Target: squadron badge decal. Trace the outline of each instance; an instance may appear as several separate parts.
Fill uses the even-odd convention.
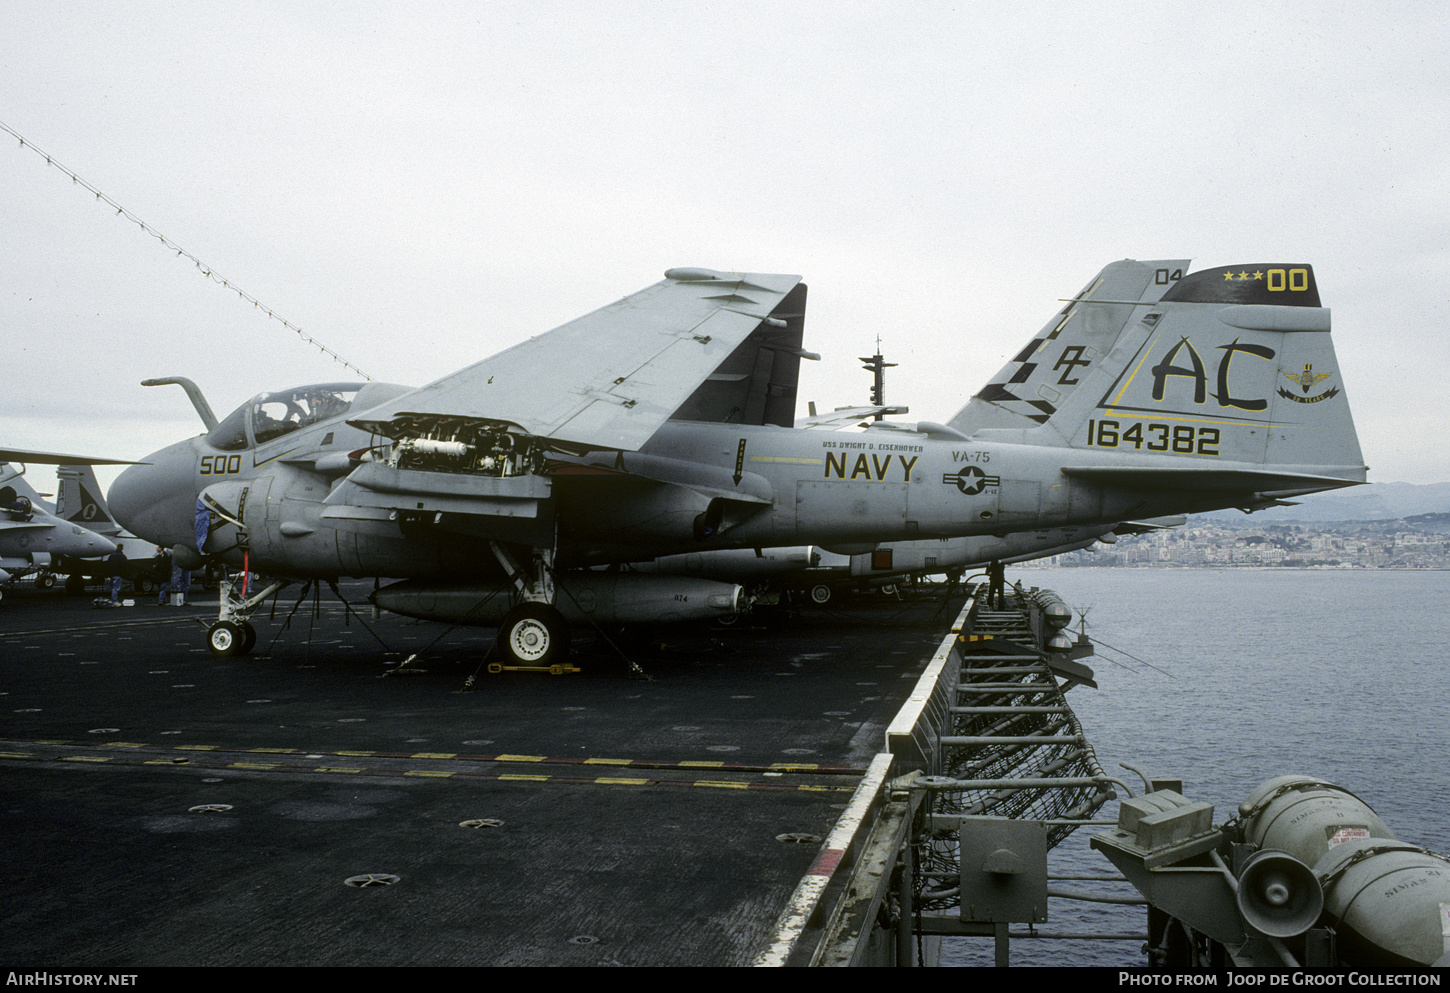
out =
[[[1278,388],[1278,395],[1299,403],[1314,403],[1334,397],[1339,391],[1338,387],[1332,388],[1321,394],[1311,397],[1307,396],[1310,389],[1329,377],[1332,373],[1313,373],[1311,363],[1303,366],[1303,372],[1298,375],[1294,375],[1286,372],[1281,374],[1292,383],[1299,386],[1306,397],[1297,396],[1282,387]]]

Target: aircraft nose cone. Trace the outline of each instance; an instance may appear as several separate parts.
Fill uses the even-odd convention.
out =
[[[49,549],[52,553],[82,558],[91,558],[108,555],[115,550],[116,544],[109,539],[70,522],[58,521],[54,538]]]
[[[152,454],[146,463],[127,467],[112,484],[108,499],[113,516],[127,531],[163,547],[194,541],[195,455],[188,442]]]
[[[94,557],[102,555],[108,555],[117,549],[116,543],[105,537],[91,533],[86,540],[87,550],[83,557]]]

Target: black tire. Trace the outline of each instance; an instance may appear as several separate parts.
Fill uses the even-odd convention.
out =
[[[209,627],[207,639],[208,647],[214,656],[222,659],[242,654],[245,635],[242,626],[230,621],[218,621]]]
[[[826,584],[817,584],[809,589],[809,596],[813,604],[820,606],[829,603],[833,596],[832,588]]]
[[[247,621],[243,621],[241,624],[243,638],[241,648],[238,654],[243,655],[250,654],[254,647],[257,641],[257,632],[254,626]]]
[[[498,645],[504,656],[506,664],[519,666],[544,667],[563,661],[567,656],[569,648],[569,631],[567,622],[556,608],[540,602],[525,602],[510,610],[501,624],[498,637]]]

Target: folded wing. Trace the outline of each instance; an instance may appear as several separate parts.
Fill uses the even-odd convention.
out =
[[[706,269],[669,269],[663,281],[358,416],[350,423],[394,438],[420,419],[480,421],[509,426],[531,436],[588,448],[638,450],[763,322],[785,327],[786,315],[774,316],[801,279],[794,275],[719,272]]]

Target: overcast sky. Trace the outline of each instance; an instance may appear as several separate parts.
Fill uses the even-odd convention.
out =
[[[1285,262],[1314,265],[1373,481],[1450,481],[1450,337],[1446,333],[1450,238],[1450,20],[1440,3],[1033,4],[789,2],[81,3],[4,1],[0,51],[0,121],[226,278],[374,378],[417,386],[652,283],[671,265],[803,274],[810,288],[805,344],[824,358],[805,366],[800,398],[826,408],[865,401],[870,381],[855,358],[881,349],[892,362],[886,396],[922,419],[946,420],[1107,261],[1191,257],[1195,267]],[[142,378],[181,374],[197,381],[220,417],[256,392],[353,375],[9,137],[0,133],[0,323],[5,373],[1,445],[137,458],[201,429],[181,390],[141,388]]]

